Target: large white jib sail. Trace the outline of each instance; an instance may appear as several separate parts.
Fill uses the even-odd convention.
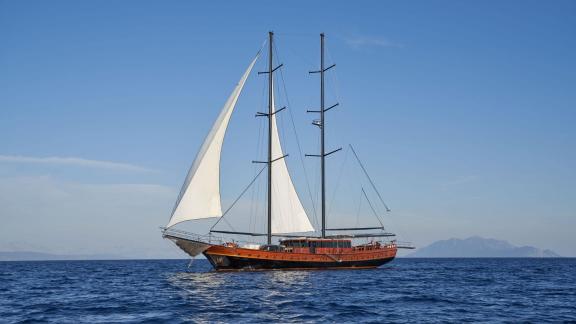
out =
[[[166,227],[168,228],[180,222],[197,219],[216,217],[222,216],[222,212],[220,196],[220,161],[222,146],[228,124],[231,116],[244,85],[253,67],[259,56],[259,52],[251,63],[234,89],[232,93],[226,102],[212,128],[203,143],[189,171],[185,181],[182,187],[174,208],[169,222]]]

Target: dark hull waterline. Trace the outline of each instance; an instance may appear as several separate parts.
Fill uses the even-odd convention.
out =
[[[275,260],[270,260],[230,256],[212,255],[208,253],[204,253],[216,271],[246,271],[269,270],[326,270],[330,269],[334,270],[339,269],[366,269],[378,267],[393,260],[395,257],[357,261],[341,261],[325,262],[303,261]]]

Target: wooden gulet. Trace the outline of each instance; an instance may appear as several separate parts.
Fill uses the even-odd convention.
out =
[[[361,269],[378,267],[394,259],[399,248],[413,248],[409,245],[399,244],[394,240],[382,241],[381,238],[394,237],[392,233],[384,232],[384,227],[326,228],[326,178],[325,173],[326,157],[342,149],[325,152],[325,113],[339,104],[326,108],[324,95],[325,75],[335,64],[325,67],[324,52],[324,33],[320,34],[320,69],[309,73],[320,74],[320,109],[307,111],[319,114],[320,119],[312,123],[320,129],[320,153],[305,155],[319,158],[321,178],[321,233],[320,237],[291,234],[314,230],[296,193],[285,163],[277,131],[275,115],[285,108],[275,109],[273,75],[282,65],[273,67],[273,49],[274,33],[269,31],[268,44],[268,70],[257,74],[268,74],[268,113],[257,113],[257,117],[268,117],[268,149],[266,161],[253,161],[267,165],[267,233],[257,233],[215,230],[213,225],[208,236],[200,236],[171,228],[181,222],[200,218],[223,217],[226,213],[221,212],[219,190],[219,164],[223,138],[233,109],[245,82],[261,52],[254,59],[231,95],[206,139],[189,172],[178,198],[168,225],[162,229],[162,236],[171,240],[184,251],[194,258],[202,252],[217,271],[262,270],[341,269]],[[254,244],[240,245],[232,241],[214,240],[213,233],[241,235],[256,237],[266,236],[267,245]],[[379,233],[339,235],[327,235],[325,231],[364,231],[380,229]],[[272,190],[274,181],[279,181],[285,185],[286,192],[276,193]],[[372,240],[364,244],[354,245],[353,240],[357,238],[371,238]],[[208,172],[217,169],[217,177],[211,176]],[[273,237],[280,237],[279,244],[273,244]],[[290,219],[283,219],[276,215],[289,215]]]

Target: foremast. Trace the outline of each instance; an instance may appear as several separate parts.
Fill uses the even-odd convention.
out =
[[[278,157],[274,160],[272,155],[273,149],[272,145],[273,141],[273,122],[274,114],[285,108],[276,111],[274,107],[273,86],[273,73],[283,65],[281,64],[275,68],[273,65],[273,47],[274,33],[270,30],[268,43],[269,47],[268,64],[268,71],[264,72],[260,72],[257,74],[268,74],[268,113],[266,114],[259,113],[257,116],[268,116],[268,157],[266,162],[268,170],[267,197],[267,243],[268,245],[272,244],[272,182],[273,180],[272,163],[287,156]]]

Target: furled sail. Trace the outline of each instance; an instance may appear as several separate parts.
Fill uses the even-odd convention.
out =
[[[278,234],[281,233],[288,233],[309,232],[314,230],[304,209],[295,189],[284,158],[272,162],[272,233]],[[284,155],[282,149],[277,127],[276,114],[271,115],[272,131],[272,160],[280,158]],[[272,110],[275,111],[274,100],[272,96]]]
[[[169,222],[166,227],[168,228],[183,221],[222,216],[222,211],[220,197],[220,159],[222,146],[228,124],[238,99],[245,83],[253,67],[259,56],[259,52],[251,63],[234,89],[232,93],[226,102],[212,128],[203,143],[189,171],[185,181],[182,187],[174,208]]]

